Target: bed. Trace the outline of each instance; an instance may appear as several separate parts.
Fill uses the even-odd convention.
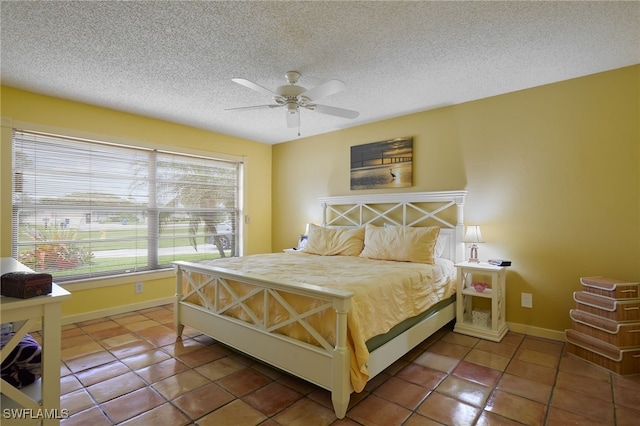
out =
[[[335,414],[339,418],[345,417],[351,393],[361,391],[366,383],[443,326],[455,318],[455,263],[463,259],[463,209],[466,191],[448,191],[327,197],[321,198],[322,225],[311,225],[307,247],[300,252],[290,251],[198,262],[175,262],[176,278],[175,320],[176,332],[180,336],[185,326],[189,326],[237,350],[330,391]]]

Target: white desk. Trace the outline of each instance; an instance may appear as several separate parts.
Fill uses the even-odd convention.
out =
[[[18,389],[3,380],[0,388],[2,407],[0,414],[0,422],[4,425],[16,425],[40,423],[44,426],[59,425],[59,419],[62,415],[60,408],[60,374],[61,352],[61,301],[71,298],[71,294],[54,283],[51,294],[27,299],[23,299],[0,296],[0,323],[12,322],[16,333],[0,352],[3,361],[25,334],[41,321],[42,327],[42,378],[37,382],[22,389]],[[18,271],[33,271],[11,258],[0,258],[0,274]],[[22,420],[5,416],[7,408],[17,409],[24,408],[21,412]]]

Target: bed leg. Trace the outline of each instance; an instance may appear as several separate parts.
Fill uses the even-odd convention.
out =
[[[343,419],[346,415],[350,399],[350,395],[344,396],[339,394],[342,392],[332,392],[332,402],[335,414],[338,419]]]
[[[340,419],[345,417],[348,407],[352,389],[350,375],[350,354],[347,345],[347,313],[350,306],[350,298],[342,301],[344,303],[335,305],[336,315],[336,345],[333,352],[333,367],[332,402],[336,416]]]
[[[174,302],[174,325],[176,333],[178,338],[181,338],[184,329],[184,325],[180,321],[180,301],[183,295],[182,292],[182,271],[180,267],[174,264],[176,275],[176,292]]]

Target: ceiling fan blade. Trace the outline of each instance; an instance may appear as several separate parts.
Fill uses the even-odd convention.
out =
[[[279,97],[278,94],[262,86],[248,80],[241,78],[233,78],[232,81],[236,83],[244,86],[255,91],[266,94],[272,96]]]
[[[286,113],[287,127],[290,128],[294,128],[299,127],[300,119],[300,117],[299,110],[295,110],[295,112],[293,112],[288,110]]]
[[[351,110],[340,108],[323,105],[319,105],[310,105],[305,108],[321,113],[340,117],[344,118],[353,119],[357,118],[359,116],[359,112]]]
[[[339,80],[330,80],[320,85],[308,90],[299,96],[304,97],[312,101],[329,96],[345,89],[347,84]]]
[[[278,108],[283,106],[284,105],[280,105],[274,104],[276,105],[264,105],[250,106],[233,108],[229,108],[225,109],[225,111],[244,110],[266,109]]]

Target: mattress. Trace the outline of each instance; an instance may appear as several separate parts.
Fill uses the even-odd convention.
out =
[[[348,344],[351,350],[351,379],[354,390],[361,391],[369,377],[366,367],[369,354],[366,342],[375,336],[384,335],[401,322],[416,317],[441,301],[448,299],[455,294],[456,270],[454,263],[446,259],[437,259],[434,265],[415,263],[376,260],[354,256],[321,256],[299,252],[288,252],[219,259],[201,262],[205,264],[247,274],[260,275],[276,281],[295,282],[353,292],[352,306],[347,316],[348,332]],[[316,315],[309,320],[331,344],[335,344],[335,316],[331,312]],[[313,343],[308,333],[295,323],[281,332],[297,339]],[[315,303],[301,296],[290,295],[289,301],[293,305]],[[241,309],[237,308],[227,313],[244,321],[252,321]],[[242,283],[236,283],[238,294],[242,294]],[[275,312],[273,316],[287,315],[287,312]],[[189,302],[200,304],[194,296]],[[256,299],[256,306],[264,302]],[[268,308],[277,310],[277,306]]]

